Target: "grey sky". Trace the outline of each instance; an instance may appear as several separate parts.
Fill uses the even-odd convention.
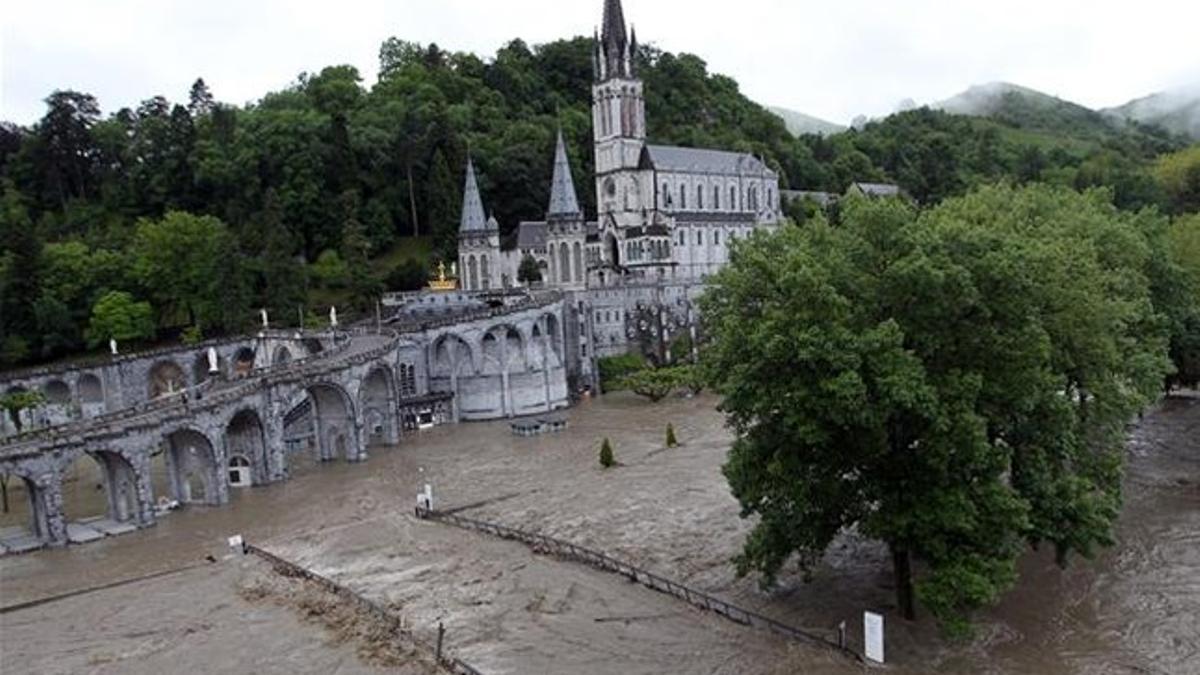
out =
[[[844,123],[857,114],[883,115],[905,97],[923,103],[948,97],[974,83],[1008,80],[1097,108],[1167,88],[1200,83],[1199,3],[1186,0],[1140,0],[1136,3],[1101,0],[909,0],[905,2],[752,0],[724,3],[690,0],[624,0],[626,19],[637,27],[639,39],[673,52],[694,52],[708,61],[711,70],[733,76],[751,98]],[[345,62],[359,67],[368,84],[374,81],[378,46],[389,35],[488,56],[511,37],[534,43],[591,32],[600,19],[603,0],[212,0],[7,0],[0,16],[0,118],[27,124],[43,114],[42,99],[55,88],[75,88],[97,95],[106,113],[157,94],[183,101],[194,78],[202,75],[220,100],[241,104],[288,84],[298,73]]]

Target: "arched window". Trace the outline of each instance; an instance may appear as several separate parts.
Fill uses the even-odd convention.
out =
[[[480,259],[480,271],[482,290],[489,290],[491,285],[490,282],[489,259],[487,255],[482,255]]]
[[[573,247],[575,274],[575,281],[579,283],[583,282],[583,271],[582,248],[580,242],[575,242]]]
[[[712,204],[714,210],[720,210],[720,191],[719,186],[714,186],[713,189],[713,206]]]
[[[559,246],[560,260],[560,280],[564,283],[569,283],[571,280],[569,253],[568,245],[564,242]]]
[[[669,207],[672,205],[672,198],[669,190],[669,186],[665,181],[662,185],[662,190],[661,197],[664,203],[664,206]]]
[[[737,190],[736,186],[730,186],[730,193],[729,208],[734,211],[738,210],[737,194]]]
[[[713,246],[720,246],[720,231],[716,229],[713,233]]]
[[[678,233],[678,245],[682,246],[686,244],[685,240],[686,232],[681,228]]]
[[[703,185],[696,185],[696,208],[699,210],[703,210],[704,206],[703,193]]]
[[[468,275],[467,279],[468,283],[468,290],[477,290],[479,286],[478,279],[478,272],[476,259],[473,255],[468,258]]]
[[[680,209],[687,209],[687,204],[686,185],[682,184],[679,185]]]
[[[703,245],[703,231],[699,227],[696,231],[696,245]]]

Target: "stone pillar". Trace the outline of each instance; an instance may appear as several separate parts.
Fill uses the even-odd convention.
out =
[[[151,462],[150,451],[136,453],[130,463],[132,467],[134,484],[136,492],[137,511],[134,515],[136,523],[141,528],[149,527],[156,524],[156,516],[151,474]]]
[[[274,482],[286,479],[288,475],[286,448],[284,440],[284,416],[287,411],[280,411],[278,402],[273,402],[266,407],[269,413],[263,420],[262,418],[267,470],[267,482]]]
[[[42,475],[37,482],[38,486],[32,502],[35,522],[39,530],[37,534],[44,543],[51,546],[64,546],[68,543],[66,519],[63,508],[63,498],[60,472],[55,470]]]

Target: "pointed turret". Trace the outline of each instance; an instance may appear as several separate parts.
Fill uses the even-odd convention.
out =
[[[637,74],[636,61],[638,46],[636,31],[633,25],[631,23],[630,30],[630,41],[628,51],[628,55],[629,73],[630,77],[636,77]]]
[[[547,214],[547,219],[560,218],[579,218],[581,215],[562,131],[558,130],[550,198]]]
[[[602,50],[604,55],[605,74],[606,78],[630,76],[628,65],[628,38],[620,0],[606,0],[601,35]]]
[[[468,158],[467,170],[463,195],[463,205],[459,233],[481,232],[487,229],[484,210],[478,187],[472,159]]]

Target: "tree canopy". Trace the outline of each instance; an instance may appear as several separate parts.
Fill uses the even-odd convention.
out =
[[[1119,506],[1122,428],[1130,416],[1157,396],[1169,367],[1164,319],[1155,307],[1148,273],[1153,250],[1136,217],[1113,208],[1109,194],[1034,186],[985,188],[922,213],[899,201],[849,200],[837,228],[821,221],[742,241],[701,302],[710,338],[703,364],[737,436],[724,471],[745,515],[760,517],[737,562],[742,573],[758,571],[769,581],[795,553],[802,565],[812,565],[840,531],[852,527],[887,544],[892,552],[900,607],[911,617],[915,597],[951,629],[962,630],[971,609],[993,602],[1016,578],[1016,558],[1026,544],[1050,543],[1062,562],[1108,543]]]

